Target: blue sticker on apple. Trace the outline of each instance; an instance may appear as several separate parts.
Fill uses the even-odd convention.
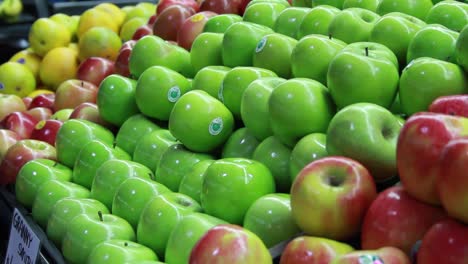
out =
[[[213,119],[210,124],[209,127],[209,133],[214,136],[220,134],[223,129],[223,121],[221,117],[216,117],[218,118]]]
[[[255,49],[256,53],[257,53],[261,52],[265,46],[267,42],[267,41],[266,37],[263,37],[259,42],[257,45],[256,50]]]
[[[4,84],[0,82],[0,90],[1,90],[5,89],[5,85]]]
[[[21,64],[25,64],[26,61],[25,58],[21,58],[16,61]]]

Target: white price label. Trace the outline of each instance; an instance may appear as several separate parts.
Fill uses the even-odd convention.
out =
[[[10,233],[8,246],[4,264],[14,264],[18,263],[29,264],[35,264],[39,252],[40,246],[40,241],[38,237],[32,230],[28,223],[19,210],[15,208],[13,215]]]

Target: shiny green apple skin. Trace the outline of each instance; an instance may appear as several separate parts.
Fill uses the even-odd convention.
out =
[[[223,35],[222,33],[206,32],[202,32],[193,41],[190,53],[190,57],[192,66],[196,74],[202,69],[208,66],[222,65],[222,45]]]
[[[215,160],[203,160],[198,162],[192,166],[188,172],[184,175],[179,186],[178,192],[186,195],[190,197],[199,203],[200,203],[200,195],[202,190],[204,174],[206,170]]]
[[[293,182],[300,171],[308,164],[318,159],[328,156],[328,153],[326,149],[326,133],[312,133],[305,136],[298,141],[291,151],[289,167],[289,174],[291,177],[291,182]]]
[[[292,38],[298,39],[298,34],[300,26],[304,18],[308,13],[312,9],[307,7],[294,7],[294,6],[285,9],[279,14],[272,29],[277,33],[279,33],[288,36]]]
[[[466,71],[464,72],[468,72],[468,25],[466,25],[461,31],[456,43],[455,54],[457,61],[457,63]]]
[[[304,17],[299,27],[297,34],[297,39],[300,40],[304,37],[311,34],[328,35],[328,28],[332,20],[341,10],[341,9],[328,5],[321,5],[312,8]]]
[[[87,259],[87,264],[115,264],[122,263],[120,264],[131,263],[141,263],[144,261],[157,261],[158,257],[151,249],[135,242],[129,240],[117,239],[112,239],[100,243],[93,248]]]
[[[217,65],[207,66],[202,68],[198,71],[193,79],[192,84],[192,90],[203,90],[215,98],[220,99],[218,98],[219,90],[226,75],[231,69],[231,68],[225,66]]]
[[[464,26],[468,24],[468,2],[455,1],[449,0],[445,0],[437,3],[431,8],[427,15],[426,20],[427,24],[438,24],[443,25],[452,30],[459,32],[463,29]]]
[[[221,157],[224,158],[252,158],[253,152],[260,142],[249,129],[245,127],[241,127],[233,132],[222,148]]]
[[[219,15],[209,18],[204,27],[203,32],[224,33],[225,33],[228,27],[237,22],[241,22],[243,20],[242,16],[240,16],[236,14],[219,14]]]
[[[276,20],[279,15],[287,6],[279,2],[257,1],[257,3],[252,3],[247,6],[243,15],[243,21],[250,22],[266,26],[273,29]]]
[[[380,2],[380,0],[344,0],[343,5],[343,9],[345,9],[355,7],[361,8],[369,10],[373,12],[376,12],[378,5]]]
[[[345,0],[313,0],[312,2],[312,6],[314,7],[324,5],[330,5],[340,9],[342,9],[344,1]]]
[[[141,113],[138,113],[128,118],[120,127],[116,135],[115,140],[115,144],[129,154],[133,155],[136,144],[139,139],[146,134],[151,132],[155,130],[161,129],[162,128],[152,120],[146,116]]]
[[[429,12],[433,5],[432,0],[382,0],[378,6],[376,11],[379,15],[383,15],[392,12],[401,12],[409,15],[414,16],[422,20],[425,20]]]
[[[346,9],[335,15],[333,19],[330,23],[328,31],[328,35],[341,40],[347,43],[361,42],[369,40],[370,34],[373,27],[380,17],[380,16],[373,12],[362,8],[353,7]]]

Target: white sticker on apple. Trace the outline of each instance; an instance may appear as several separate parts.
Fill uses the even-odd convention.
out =
[[[221,101],[222,102],[224,103],[223,92],[224,86],[222,81],[219,89],[218,92],[218,97]]]
[[[257,45],[256,50],[255,49],[256,53],[257,53],[261,52],[266,45],[267,41],[267,38],[265,37],[263,37],[259,42]]]
[[[218,118],[213,119],[210,124],[208,129],[210,134],[214,136],[218,135],[223,129],[223,121],[221,117],[216,117]]]
[[[173,103],[177,101],[180,98],[181,94],[180,88],[178,86],[174,86],[169,89],[168,92],[167,96],[169,101]]]
[[[375,255],[361,255],[359,258],[359,264],[384,264],[384,262],[379,256]]]

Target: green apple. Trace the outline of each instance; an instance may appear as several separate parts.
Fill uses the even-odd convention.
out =
[[[290,189],[291,185],[291,178],[289,172],[291,149],[290,147],[286,146],[278,139],[274,136],[270,136],[261,141],[255,150],[253,154],[252,159],[260,162],[266,166],[270,171],[274,178],[277,192],[288,193]]]
[[[384,107],[389,108],[393,102],[398,90],[399,73],[398,68],[398,60],[394,53],[388,48],[381,44],[370,42],[356,42],[348,45],[336,54],[336,56],[331,60],[327,74],[327,82],[330,93],[339,110],[340,109],[351,104],[362,102],[374,103]]]
[[[215,226],[222,224],[227,224],[226,222],[218,218],[203,213],[195,212],[182,218],[175,226],[168,240],[164,259],[166,263],[181,264],[189,263],[189,258],[192,250],[198,241],[207,231]]]
[[[91,140],[97,139],[109,144],[114,143],[114,134],[108,129],[93,122],[81,119],[72,119],[65,121],[58,131],[56,137],[55,145],[57,150],[57,161],[71,168],[74,166],[76,158],[79,152],[84,145]]]
[[[298,35],[299,29],[304,18],[312,9],[308,7],[298,7],[292,6],[294,7],[289,7],[283,10],[278,16],[272,29],[277,33],[279,33],[288,36],[292,38],[298,39]]]
[[[16,199],[24,206],[30,210],[38,190],[42,185],[50,180],[55,179],[65,181],[71,181],[72,171],[69,167],[50,159],[39,158],[28,161],[24,164],[19,171],[16,177],[15,188]]]
[[[53,113],[50,117],[50,119],[52,119],[59,120],[63,122],[67,121],[70,117],[71,113],[75,110],[71,108],[64,108],[66,109],[61,109]]]
[[[109,213],[109,209],[102,203],[95,199],[85,198],[67,197],[59,200],[55,203],[50,214],[49,218],[47,222],[46,233],[48,238],[54,243],[57,248],[61,248],[62,244],[62,240],[65,234],[67,227],[72,219],[78,215],[83,214],[94,214],[100,211],[103,213]]]
[[[346,43],[338,39],[332,38],[319,34],[312,34],[302,37],[293,50],[291,56],[291,61],[292,75],[297,78],[309,78],[318,81],[326,86],[327,84],[327,73],[330,62],[338,52],[346,46]]]
[[[274,32],[271,28],[261,25],[249,22],[241,21],[242,22],[237,22],[228,27],[224,33],[222,45],[222,55],[223,65],[232,68],[238,66],[252,66],[253,54],[255,51],[257,44],[264,36]]]
[[[255,50],[253,57],[253,66],[270,70],[274,72],[279,76],[285,78],[291,78],[291,54],[293,50],[297,43],[297,40],[279,33],[273,33],[265,36],[259,41]]]
[[[197,152],[210,152],[221,146],[229,137],[234,128],[234,117],[227,107],[217,99],[202,90],[194,90],[185,94],[178,100],[174,106],[169,119],[169,130],[173,136],[183,144],[189,150]]]
[[[116,74],[111,74],[103,79],[100,84],[99,87],[96,100],[99,111],[100,117],[105,121],[117,126],[121,126],[126,119],[139,112],[139,110],[136,104],[135,97],[136,86],[137,82],[135,80]]]
[[[290,7],[291,5],[291,1],[287,0],[251,0],[247,3],[246,8],[247,8],[251,6],[252,5],[263,2],[272,3],[279,3],[285,6],[286,7]]]
[[[162,184],[149,179],[137,177],[131,177],[124,180],[116,189],[111,209],[112,213],[113,214],[123,218],[136,230],[141,213],[145,205],[156,196],[171,191]]]
[[[437,24],[428,24],[415,33],[409,44],[407,52],[407,63],[409,63],[416,58],[425,57],[429,57],[456,63],[455,48],[459,33],[449,29],[444,26]]]
[[[284,3],[271,1],[251,1],[246,8],[243,15],[243,21],[250,22],[266,26],[273,29],[276,20],[281,12],[288,7]]]
[[[79,264],[86,263],[89,255],[96,246],[102,242],[114,239],[118,239],[134,241],[135,239],[135,233],[130,224],[125,220],[117,216],[110,214],[105,214],[100,211],[93,214],[79,214],[70,221],[66,229],[65,235],[62,242],[62,253],[67,263],[74,264]]]
[[[334,6],[326,5],[321,5],[312,8],[303,18],[298,30],[297,35],[297,39],[301,39],[306,36],[311,34],[328,35],[328,29],[329,25],[334,17],[342,10]]]
[[[380,17],[376,13],[366,9],[355,7],[344,10],[335,15],[331,21],[329,26],[328,35],[341,40],[347,43],[361,42],[369,40],[370,34],[372,29]]]
[[[211,65],[202,68],[197,72],[193,79],[192,84],[192,90],[204,90],[213,97],[218,98],[219,90],[225,77],[227,73],[231,68],[225,66],[217,65]]]
[[[344,0],[343,5],[343,9],[345,9],[355,7],[366,9],[371,11],[376,12],[378,6],[381,0]]]
[[[429,12],[433,5],[432,0],[381,0],[376,12],[380,15],[383,15],[392,12],[401,12],[418,18],[422,20],[425,20]]]
[[[387,109],[375,104],[369,103],[357,103],[348,106],[339,111],[333,118],[330,123],[327,133],[326,142],[326,150],[330,156],[343,156],[348,157],[357,161],[364,165],[370,172],[377,183],[393,177],[397,174],[396,157],[396,145],[399,133],[402,126],[397,117]]]
[[[189,150],[182,144],[174,144],[170,146],[162,153],[156,169],[155,178],[156,181],[163,184],[171,190],[177,193],[181,181],[184,176],[195,164],[203,160],[211,160],[215,158],[208,154],[203,153],[199,153]]]
[[[244,91],[242,95],[240,108],[241,116],[244,125],[255,138],[260,141],[273,134],[270,123],[269,116],[269,107],[268,102],[272,92],[278,85],[286,81],[287,80],[279,77],[262,77],[250,83]]]
[[[344,1],[345,0],[313,0],[312,2],[312,6],[314,7],[324,5],[328,5],[333,6],[337,8],[342,9]]]
[[[273,133],[285,146],[293,147],[299,139],[308,134],[316,132],[325,132],[331,119],[335,113],[335,106],[329,93],[327,88],[319,82],[311,79],[303,78],[294,78],[280,84],[274,89],[269,99],[269,106],[270,120]],[[307,115],[300,113],[308,113]]]
[[[53,208],[54,204],[61,199],[66,197],[89,198],[90,194],[89,190],[77,184],[70,182],[66,181],[54,180],[49,180],[46,184],[42,185],[38,190],[31,209],[33,219],[43,228],[46,228],[49,218]]]
[[[139,139],[145,135],[153,131],[161,129],[162,128],[152,120],[143,114],[139,113],[128,118],[120,127],[116,135],[115,140],[115,144],[129,154],[133,155],[136,145]]]
[[[126,152],[117,146],[108,145],[98,140],[92,140],[84,145],[77,156],[75,164],[73,168],[72,181],[85,187],[90,189],[92,184],[98,168],[106,161],[112,159],[131,160],[131,156]]]
[[[465,72],[468,72],[468,25],[463,28],[463,29],[460,33],[460,34],[457,40],[455,50],[455,54],[457,61],[457,62],[460,66],[464,68]]]
[[[312,0],[291,0],[290,3],[291,1],[291,6],[298,7],[312,7]]]
[[[222,47],[223,35],[222,33],[206,32],[201,32],[194,40],[190,52],[190,57],[192,66],[196,74],[202,69],[208,66],[215,65],[219,66],[223,64],[222,57]]]
[[[369,41],[379,43],[384,45],[394,52],[398,59],[399,65],[403,68],[406,63],[406,57],[409,44],[413,37],[420,29],[426,25],[424,21],[412,16],[399,12],[392,12],[382,16],[376,23],[371,31]]]
[[[203,177],[203,186],[201,196],[201,205],[205,213],[234,224],[241,224],[247,210],[254,201],[263,195],[275,192],[275,182],[271,173],[267,167],[258,161],[242,158],[223,158],[215,161],[207,168]]]
[[[445,26],[450,29],[459,32],[463,29],[464,26],[468,24],[468,2],[463,2],[451,0],[443,0],[434,5],[429,11],[425,19],[428,24],[439,24]]]
[[[427,110],[432,101],[438,97],[446,95],[465,94],[468,92],[468,78],[462,68],[456,64],[436,59],[434,58],[422,57],[414,60],[404,68],[400,78],[399,91],[400,100],[403,112],[409,116],[417,112]]]
[[[147,247],[137,243],[129,240],[117,239],[110,239],[112,240],[107,240],[100,243],[95,246],[90,253],[87,259],[87,264],[102,264],[109,263],[107,264],[128,263],[141,263],[144,261],[157,261],[158,257],[152,250]]]
[[[170,235],[177,223],[186,216],[194,212],[201,212],[201,206],[194,200],[188,196],[180,193],[168,192],[157,196],[149,202],[146,205],[141,213],[137,228],[137,242],[150,248],[159,256],[164,256]]]
[[[243,227],[255,233],[269,249],[282,242],[290,239],[302,231],[299,228],[296,224],[291,212],[290,195],[286,193],[275,193],[265,195],[257,199],[249,208],[243,220]]]
[[[202,160],[193,165],[183,176],[179,186],[178,192],[186,195],[190,197],[199,203],[200,203],[200,196],[202,189],[203,181],[203,177],[206,170],[214,161],[209,159],[207,160]]]
[[[209,18],[204,27],[203,32],[224,33],[225,33],[228,27],[237,22],[241,22],[243,20],[242,16],[235,14],[219,14],[219,15]]]
[[[233,132],[229,138],[223,146],[221,154],[221,158],[252,158],[253,153],[260,142],[254,135],[251,130],[246,127],[241,127]]]
[[[142,114],[146,116],[160,120],[167,121],[169,118],[170,113],[175,103],[182,95],[191,90],[191,84],[184,76],[177,72],[168,68],[161,66],[151,66],[141,74],[137,82],[135,96],[136,102]]]
[[[91,198],[95,199],[105,204],[107,208],[111,209],[114,196],[117,188],[126,179],[132,177],[136,177],[148,179],[154,178],[152,170],[141,164],[130,160],[110,159],[101,164],[96,171],[91,187]]]
[[[220,88],[218,97],[224,104],[232,113],[236,119],[240,119],[240,109],[241,101],[243,93],[248,86],[254,81],[260,78],[265,77],[277,77],[276,73],[270,70],[252,66],[246,67],[241,66],[233,68],[228,72],[223,80],[222,84]]]
[[[293,148],[291,152],[289,166],[289,174],[291,177],[291,182],[293,182],[298,174],[305,166],[314,161],[322,158],[328,156],[328,153],[326,149],[326,133],[312,133],[305,136],[299,140]]]
[[[148,133],[144,135],[138,140],[133,153],[133,161],[137,162],[145,166],[155,172],[160,159],[163,152],[170,146],[177,143],[177,140],[172,135],[168,129],[159,129]]]

